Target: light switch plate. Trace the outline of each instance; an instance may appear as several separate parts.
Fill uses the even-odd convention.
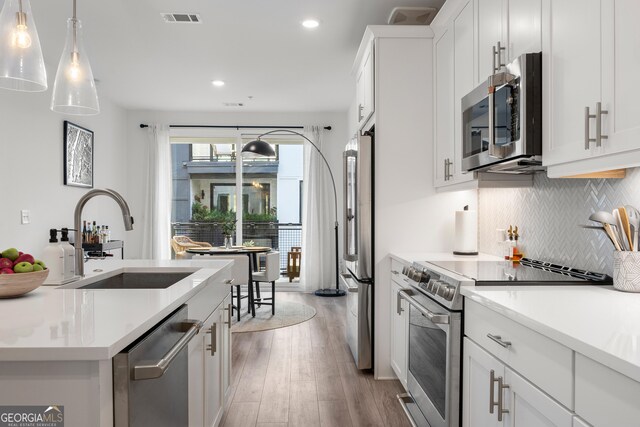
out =
[[[30,224],[30,211],[28,210],[21,210],[21,224]]]

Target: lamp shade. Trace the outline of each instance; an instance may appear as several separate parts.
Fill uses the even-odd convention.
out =
[[[65,46],[61,56],[52,93],[51,109],[56,112],[75,115],[92,115],[100,113],[98,98],[94,79],[90,63],[83,47],[81,21],[70,17],[67,22],[67,37]]]
[[[275,157],[276,154],[272,146],[267,142],[258,139],[250,142],[244,145],[242,149],[242,153],[243,157],[256,157],[260,156],[269,157]]]
[[[40,43],[32,13],[29,0],[5,0],[0,16],[0,88],[30,92],[38,92],[47,90],[47,76]]]

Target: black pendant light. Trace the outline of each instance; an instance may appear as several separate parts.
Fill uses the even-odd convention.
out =
[[[275,157],[276,154],[272,146],[268,143],[258,138],[258,139],[250,142],[244,145],[242,149],[242,154],[247,156],[256,157],[260,156],[271,157]]]

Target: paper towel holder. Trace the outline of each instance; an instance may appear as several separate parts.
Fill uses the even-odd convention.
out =
[[[478,255],[477,246],[477,223],[472,229],[475,234],[475,250],[469,250],[466,248],[457,248],[460,249],[466,249],[468,250],[454,250],[453,253],[454,255],[469,256],[473,256]],[[464,230],[459,229],[461,225],[458,224],[458,213],[465,213],[469,211],[469,205],[465,205],[462,212],[456,212],[456,247],[461,237],[461,233],[464,233]]]

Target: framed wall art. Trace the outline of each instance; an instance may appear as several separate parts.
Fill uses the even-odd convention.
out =
[[[93,188],[94,148],[94,132],[74,124],[68,121],[64,121],[64,185],[88,188]]]

